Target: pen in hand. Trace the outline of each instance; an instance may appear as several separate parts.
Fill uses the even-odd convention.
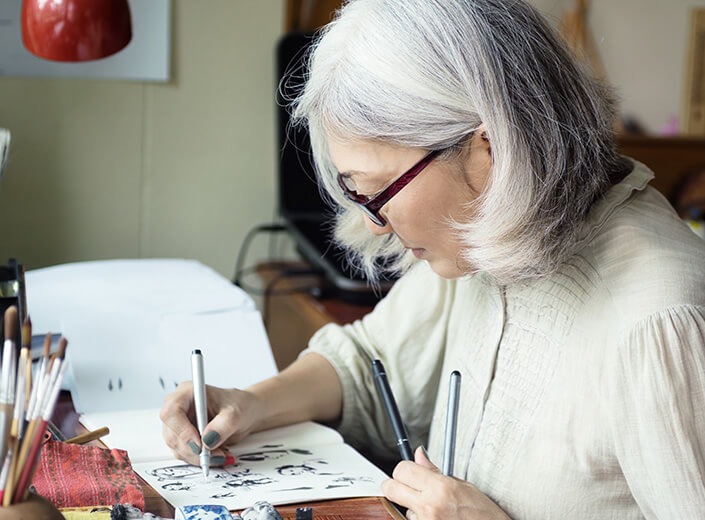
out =
[[[384,366],[380,360],[373,360],[372,366],[375,384],[379,395],[383,403],[396,437],[396,442],[400,452],[402,459],[413,461],[414,459],[407,432],[402,420],[397,404],[388,381]]]
[[[455,449],[460,391],[461,373],[455,369],[450,376],[445,433],[445,440],[442,465],[442,474],[448,476],[453,476],[453,470],[455,454]]]
[[[203,357],[199,348],[192,351],[192,374],[195,410],[198,429],[202,439],[204,430],[207,424],[207,411],[206,390],[204,372]],[[209,474],[210,458],[210,451],[201,439],[200,463],[204,477],[207,478]]]

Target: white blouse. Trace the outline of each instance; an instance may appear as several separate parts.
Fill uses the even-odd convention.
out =
[[[449,373],[456,369],[463,373],[454,475],[471,481],[514,519],[678,519],[705,518],[705,243],[683,224],[665,199],[647,184],[653,174],[643,165],[635,162],[635,169],[592,207],[582,238],[584,247],[554,275],[528,283],[500,287],[484,275],[454,280],[442,279],[421,262],[405,275],[368,316],[348,326],[327,325],[313,337],[308,348],[322,354],[335,366],[344,388],[343,413],[339,428],[349,442],[378,457],[398,458],[394,436],[374,387],[368,360],[379,357],[384,363],[414,447],[424,443],[437,466],[441,463]]]

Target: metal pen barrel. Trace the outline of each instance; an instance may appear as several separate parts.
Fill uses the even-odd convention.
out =
[[[207,406],[205,388],[205,378],[204,373],[203,358],[200,350],[198,348],[192,352],[192,374],[194,394],[194,401],[196,420],[199,433],[202,437],[207,423]],[[210,451],[203,443],[199,457],[204,476],[208,476],[210,461]]]
[[[442,473],[447,476],[452,476],[454,468],[455,449],[460,391],[461,374],[457,370],[452,372],[450,376],[447,412],[445,431],[445,439],[442,466]]]

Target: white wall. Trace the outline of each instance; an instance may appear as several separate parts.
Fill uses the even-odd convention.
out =
[[[615,86],[621,99],[622,112],[637,118],[652,133],[658,133],[672,116],[681,114],[689,30],[689,12],[693,7],[705,8],[705,0],[591,0],[589,12],[589,25],[606,69],[608,81]],[[575,0],[529,0],[550,19],[557,24],[565,7],[573,4]]]

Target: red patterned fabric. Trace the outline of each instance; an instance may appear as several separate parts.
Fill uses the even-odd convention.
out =
[[[67,444],[63,442],[49,440],[42,448],[37,469],[32,484],[38,493],[48,499],[58,507],[76,507],[106,505],[113,505],[117,503],[129,503],[144,511],[144,496],[136,476],[131,467],[127,452],[116,449],[109,450],[98,447]]]

